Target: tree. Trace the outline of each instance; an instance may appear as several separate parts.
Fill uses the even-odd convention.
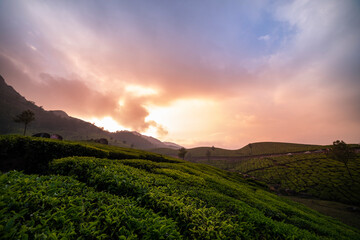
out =
[[[207,150],[206,155],[206,156],[209,162],[211,155],[211,154],[210,150]]]
[[[31,110],[28,110],[24,111],[20,114],[15,117],[14,120],[15,122],[20,123],[24,123],[24,136],[25,136],[27,128],[27,125],[31,122],[35,120],[34,114]]]
[[[356,155],[354,151],[343,141],[338,140],[333,142],[333,145],[329,152],[329,156],[333,159],[341,162],[344,163],[345,166],[348,172],[351,179],[353,180],[353,178],[348,167],[348,162],[356,157]]]
[[[250,153],[251,156],[252,154],[252,149],[253,147],[251,143],[249,143]]]
[[[184,160],[185,156],[187,152],[187,150],[183,147],[179,149],[179,151],[178,156]]]
[[[213,146],[211,147],[212,151],[215,151],[215,147]]]

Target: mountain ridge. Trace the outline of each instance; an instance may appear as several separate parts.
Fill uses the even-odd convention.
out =
[[[90,123],[68,115],[64,110],[45,110],[41,107],[37,106],[34,102],[28,100],[19,93],[11,86],[7,84],[4,78],[0,74],[0,134],[20,134],[22,131],[22,125],[14,122],[13,118],[25,110],[29,109],[35,113],[35,120],[29,124],[29,134],[33,134],[43,132],[56,133],[62,135],[65,139],[72,140],[79,140],[81,141],[93,139],[104,138],[108,139],[110,144],[122,147],[130,147],[142,149],[160,148],[176,148],[155,138],[143,135],[137,132],[124,130],[115,132],[114,133],[106,131]]]

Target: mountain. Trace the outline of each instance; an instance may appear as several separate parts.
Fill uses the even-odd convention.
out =
[[[175,143],[169,142],[162,142],[168,146],[168,148],[171,148],[177,150],[183,147]]]
[[[30,135],[41,132],[54,133],[59,134],[68,140],[85,140],[103,138],[107,138],[110,144],[123,147],[132,147],[140,149],[163,148],[176,148],[177,144],[164,143],[155,138],[143,135],[139,133],[131,131],[119,131],[114,133],[108,132],[88,122],[70,116],[65,112],[61,110],[46,111],[41,107],[37,106],[34,102],[29,101],[22,96],[12,87],[6,84],[4,78],[0,75],[0,134],[20,134],[23,130],[23,125],[14,122],[13,118],[25,110],[29,109],[35,113],[35,120],[29,124],[28,135]]]
[[[52,110],[48,112],[51,112],[56,115],[63,118],[69,118],[69,115],[65,112],[61,110]]]

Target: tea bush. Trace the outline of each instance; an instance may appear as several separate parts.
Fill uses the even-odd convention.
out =
[[[48,174],[47,176],[31,175],[15,172],[0,174],[0,239],[59,239],[228,239],[360,239],[360,232],[333,219],[322,215],[299,204],[286,200],[267,191],[265,185],[255,180],[243,178],[240,174],[226,171],[207,165],[191,163],[138,150],[99,145],[13,136],[1,136],[0,141],[1,166],[8,169],[13,158],[21,162],[32,161],[27,171],[38,171]],[[276,166],[285,168],[286,160],[277,160],[283,164]],[[288,182],[289,177],[284,176],[280,181]],[[52,160],[65,156],[69,157]]]
[[[23,170],[27,173],[45,173],[48,168],[48,163],[53,159],[71,156],[91,156],[100,158],[119,159],[129,159],[138,158],[147,159],[158,162],[173,162],[171,163],[182,162],[179,160],[173,159],[156,154],[149,153],[139,150],[132,150],[99,144],[94,144],[83,142],[69,142],[43,138],[30,137],[11,135],[6,136],[0,136],[0,171],[19,170]]]
[[[175,239],[181,238],[174,221],[156,214],[151,210],[140,207],[134,200],[102,192],[97,192],[74,179],[62,176],[48,176],[26,175],[19,172],[9,172],[0,176],[0,239],[43,239],[47,238],[54,239]]]
[[[326,200],[331,200],[360,206],[360,156],[347,164],[353,176],[353,180],[349,175],[344,164],[329,158],[323,154],[305,154],[303,155],[284,156],[253,159],[245,161],[239,162],[236,168],[237,171],[249,174],[269,184],[279,185],[280,191],[291,190],[295,193],[309,195]]]
[[[358,232],[338,222],[299,205],[284,200],[255,186],[249,186],[245,183],[236,181],[232,174],[222,173],[227,179],[221,177],[216,173],[220,170],[205,165],[186,163],[171,164],[167,163],[152,163],[147,160],[121,160],[117,161],[102,159],[78,157],[73,157],[56,160],[51,164],[52,173],[68,175],[73,177],[100,191],[105,191],[120,196],[133,197],[141,206],[151,209],[162,216],[174,219],[177,223],[183,237],[193,239],[262,239],[286,239],[290,236],[295,239],[304,239],[333,238],[334,236],[345,239],[350,239],[360,236]],[[133,161],[137,164],[128,164]]]

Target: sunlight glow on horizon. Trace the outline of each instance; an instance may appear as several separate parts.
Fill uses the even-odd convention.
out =
[[[103,129],[110,132],[114,132],[124,130],[130,130],[118,124],[112,117],[108,116],[101,119],[97,118],[94,117],[88,120],[89,122],[93,123],[97,126],[101,128],[105,128]]]
[[[223,107],[216,101],[209,99],[182,99],[174,102],[170,105],[165,107],[149,107],[149,114],[146,118],[147,121],[154,121],[172,130],[167,136],[161,136],[157,135],[153,128],[143,133],[155,136],[166,141],[180,142],[185,145],[193,147],[198,143],[202,141],[201,139],[207,138],[210,141],[214,141],[220,133],[213,130],[215,129],[219,129],[224,114]],[[218,143],[220,139],[216,141]]]
[[[154,95],[158,94],[160,92],[157,90],[152,88],[146,87],[139,85],[126,85],[124,90],[134,95],[135,96],[139,96],[139,97],[143,96]]]

